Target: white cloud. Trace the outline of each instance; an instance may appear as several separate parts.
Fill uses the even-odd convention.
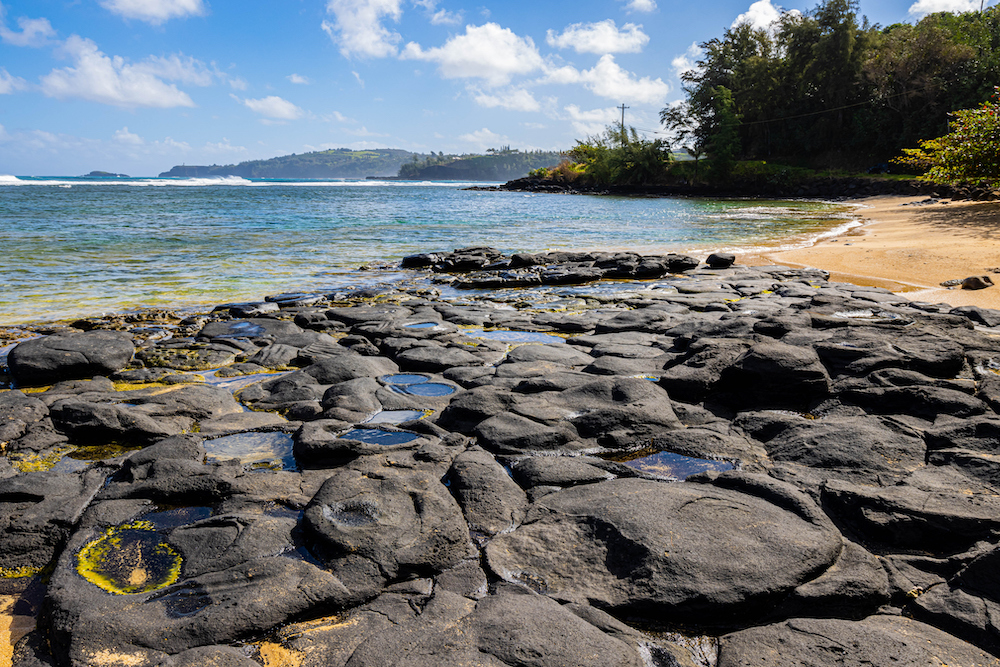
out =
[[[328,0],[327,11],[335,16],[335,23],[323,21],[322,27],[334,41],[340,43],[340,53],[347,58],[356,55],[363,57],[384,57],[396,55],[396,46],[402,38],[399,34],[388,30],[382,24],[384,17],[398,22],[402,15],[401,0]]]
[[[235,90],[245,91],[249,87],[246,81],[240,77],[231,77],[227,79],[231,88]]]
[[[171,19],[189,16],[198,16],[206,14],[206,8],[202,0],[100,0],[100,5],[106,9],[127,19],[135,19],[147,22],[154,25],[159,25]]]
[[[920,0],[909,7],[909,14],[916,18],[920,18],[929,14],[940,12],[960,13],[980,10],[980,4],[974,0]]]
[[[443,9],[438,10],[438,0],[413,0],[414,4],[425,9],[429,17],[430,23],[434,25],[456,25],[462,22],[462,11],[454,12]]]
[[[304,115],[304,111],[292,103],[277,96],[270,96],[260,99],[249,99],[243,100],[243,104],[256,113],[269,119],[282,120],[296,120]]]
[[[181,106],[194,107],[194,103],[188,95],[171,84],[166,83],[159,77],[170,78],[180,76],[188,80],[199,78],[192,72],[186,72],[181,60],[155,59],[132,66],[119,56],[109,57],[99,50],[93,41],[72,35],[60,50],[73,60],[75,66],[55,70],[41,78],[41,88],[44,94],[57,99],[76,98],[127,108],[143,107],[168,108]],[[164,60],[172,64],[181,64],[180,70],[164,66]]]
[[[612,54],[603,55],[593,69],[580,71],[568,66],[549,71],[543,81],[547,83],[561,83],[565,84],[580,83],[595,94],[602,97],[640,104],[658,104],[671,90],[670,86],[659,78],[653,79],[649,77],[635,78],[633,74],[621,68],[615,61]]]
[[[581,72],[572,66],[564,66],[557,68],[547,70],[541,82],[543,83],[564,84],[568,84],[579,83],[581,79]]]
[[[21,30],[17,32],[12,30],[7,27],[4,16],[6,12],[2,4],[0,4],[0,41],[14,46],[41,47],[51,38],[55,37],[55,31],[48,20],[44,18],[32,19],[24,17],[18,18],[17,22]]]
[[[307,85],[311,83],[310,79],[304,76],[294,73],[286,77],[292,84]]]
[[[650,13],[656,10],[657,6],[655,0],[629,0],[625,8],[630,12]]]
[[[364,81],[357,71],[352,71],[352,74],[355,78],[361,87],[362,88],[366,87],[365,86],[365,82]]]
[[[436,25],[456,25],[462,22],[462,12],[453,12],[442,9],[435,12],[431,15],[430,20],[431,24]]]
[[[564,108],[571,123],[575,133],[584,136],[597,135],[604,131],[605,127],[619,118],[619,110],[613,107],[609,108],[583,111],[576,105],[569,105]]]
[[[156,145],[165,147],[171,150],[178,150],[184,152],[188,152],[192,150],[190,145],[186,142],[179,142],[167,136],[162,142],[156,142]]]
[[[152,56],[145,61],[134,65],[132,69],[160,78],[203,87],[212,85],[216,78],[225,78],[224,74],[215,69],[211,69],[203,63],[192,57],[187,57],[182,54],[174,54],[168,57]]]
[[[466,33],[452,37],[443,46],[424,50],[416,43],[409,43],[401,54],[402,58],[437,62],[444,78],[478,78],[493,86],[508,84],[512,75],[528,73],[543,67],[543,60],[531,38],[518,36],[510,30],[493,23],[488,23],[481,26],[466,26]]]
[[[213,154],[239,154],[246,153],[247,149],[242,146],[232,146],[227,138],[223,138],[221,142],[214,143],[207,141],[203,149],[206,152]]]
[[[697,60],[702,57],[703,51],[695,41],[688,48],[685,53],[674,58],[671,62],[672,68],[676,77],[680,78],[685,72],[695,69]]]
[[[118,143],[135,146],[140,146],[144,144],[143,140],[139,135],[129,132],[127,125],[120,130],[117,130],[114,134],[114,141]]]
[[[493,132],[487,128],[483,128],[474,132],[462,135],[458,137],[461,141],[475,145],[481,150],[502,145],[508,141],[507,137]]]
[[[766,29],[770,27],[772,23],[780,18],[781,10],[773,5],[770,0],[758,0],[751,4],[747,12],[740,14],[734,21],[731,26],[732,29],[742,23],[748,23],[753,27],[759,29]]]
[[[514,111],[533,112],[540,110],[540,105],[530,92],[522,88],[517,88],[499,92],[495,95],[483,93],[475,93],[474,100],[481,106],[488,108],[501,108]]]
[[[601,22],[585,24],[579,23],[570,25],[560,34],[548,29],[546,41],[549,45],[558,48],[572,48],[579,53],[590,53],[603,54],[620,52],[625,53],[638,53],[649,41],[649,37],[642,31],[642,27],[631,23],[624,24],[620,30],[612,18]]]
[[[347,134],[354,136],[363,137],[388,137],[389,135],[368,130],[366,127],[362,126],[361,128],[354,130],[346,130]]]
[[[16,91],[26,88],[27,84],[24,79],[10,75],[4,68],[0,68],[0,95],[5,94],[10,94]]]

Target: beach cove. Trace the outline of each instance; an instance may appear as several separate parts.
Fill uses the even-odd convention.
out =
[[[177,315],[161,310],[21,328],[42,333],[7,354],[15,388],[0,392],[0,529],[0,656],[17,665],[261,666],[494,664],[722,667],[851,661],[997,665],[1000,637],[983,619],[997,612],[993,572],[997,558],[1000,311],[895,293],[874,281],[933,288],[933,281],[982,273],[990,256],[958,244],[916,280],[858,252],[862,239],[880,239],[876,257],[943,249],[933,207],[890,198],[862,212],[871,221],[766,259],[618,251],[507,253],[483,245],[459,251],[429,246],[357,288],[283,294]],[[855,282],[810,266],[828,245]],[[989,213],[971,206],[973,221],[985,225]]]
[[[1000,289],[968,290],[942,287],[942,282],[978,275],[993,275],[1000,264],[1000,203],[933,199],[925,197],[875,197],[850,201],[858,207],[863,224],[836,238],[828,238],[808,247],[776,252],[749,253],[741,260],[756,263],[786,263],[821,267],[831,272],[835,279],[862,284],[880,284],[915,301],[946,302],[956,306],[973,305],[1000,309]]]

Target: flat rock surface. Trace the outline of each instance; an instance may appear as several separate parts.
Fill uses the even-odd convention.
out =
[[[707,484],[666,484],[643,480],[617,480],[586,485],[544,496],[533,505],[520,529],[494,540],[486,549],[489,566],[506,580],[526,584],[557,599],[594,604],[655,618],[718,620],[749,616],[829,567],[841,551],[840,535],[815,506],[796,513],[753,495]],[[790,496],[784,504],[801,503],[806,506],[812,502],[788,487],[777,490]]]
[[[707,269],[691,258],[619,252],[514,254],[478,247],[407,257],[394,285],[326,293],[278,295],[181,319],[106,318],[30,331],[8,354],[0,392],[0,598],[15,601],[11,617],[36,623],[10,650],[15,667],[246,665],[330,666],[475,664],[492,666],[983,665],[997,665],[1000,522],[1000,312],[909,302],[882,289],[835,283],[817,269],[737,266],[720,254]]]

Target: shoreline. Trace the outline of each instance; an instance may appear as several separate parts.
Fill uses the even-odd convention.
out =
[[[733,249],[738,264],[753,266],[777,264],[798,268],[815,268],[829,272],[831,281],[884,288],[914,301],[949,304],[955,307],[971,305],[1000,310],[1000,275],[996,278],[997,287],[978,290],[942,287],[940,282],[978,275],[1000,274],[1000,240],[991,233],[1000,229],[1000,203],[959,200],[928,200],[926,196],[879,195],[837,202],[857,208],[856,226],[838,231],[836,227],[805,241],[801,236],[789,236],[772,245],[749,249]],[[183,317],[209,312],[221,303],[220,299],[210,298],[199,304],[138,306],[119,311],[25,322],[0,322],[0,332],[41,331],[79,320],[103,320],[172,311]],[[578,250],[644,252],[633,248],[582,248]],[[673,251],[696,255],[703,260],[711,250],[678,250]],[[0,336],[1,349],[6,336]],[[658,247],[656,252],[671,252]]]
[[[749,265],[781,264],[796,267],[814,267],[830,272],[832,281],[887,288],[913,301],[937,303],[944,302],[956,307],[972,305],[987,308],[1000,308],[1000,288],[994,287],[978,290],[942,287],[940,282],[980,275],[993,275],[1000,263],[1000,239],[993,233],[1000,228],[1000,204],[993,203],[941,200],[929,204],[926,197],[878,196],[849,201],[860,208],[861,225],[833,238],[820,238],[808,247],[788,250],[775,250],[766,248],[738,255],[737,262]]]

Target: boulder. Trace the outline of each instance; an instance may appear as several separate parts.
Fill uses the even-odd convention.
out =
[[[670,622],[722,624],[755,620],[797,587],[818,576],[834,563],[841,551],[841,535],[812,501],[787,485],[763,478],[728,472],[728,488],[715,484],[685,484],[623,479],[579,486],[541,497],[532,506],[524,523],[514,532],[497,537],[486,548],[488,565],[505,580],[529,586],[558,600],[593,604],[625,614]]]
[[[826,396],[829,391],[830,379],[816,352],[811,348],[788,345],[774,340],[755,344],[722,373],[719,390],[730,394],[732,402],[742,405],[782,408],[807,407],[812,401]]]
[[[24,341],[13,348],[8,355],[7,362],[14,380],[20,385],[35,386],[50,384],[63,380],[83,379],[98,375],[107,376],[126,368],[136,350],[130,335],[114,331],[94,330],[86,332],[58,334]]]
[[[394,581],[416,575],[441,572],[454,566],[473,554],[468,529],[460,507],[440,480],[443,475],[432,466],[424,465],[407,469],[379,463],[379,457],[367,457],[335,471],[320,488],[305,510],[303,526],[316,551],[331,571],[342,579],[352,592],[362,596],[377,593],[387,581]]]
[[[961,289],[968,290],[978,290],[992,287],[994,284],[990,276],[986,275],[980,276],[971,276],[966,278],[961,281]]]
[[[528,503],[524,493],[491,454],[479,448],[473,448],[456,456],[448,473],[449,489],[461,506],[470,530],[491,537],[499,533],[513,530],[524,518]]]
[[[723,269],[732,266],[735,262],[736,258],[734,254],[730,253],[712,253],[707,257],[706,262],[712,269]]]
[[[795,618],[779,624],[743,630],[721,637],[717,667],[744,667],[748,665],[763,667],[782,667],[793,664],[821,667],[839,667],[843,665],[892,665],[902,667],[922,667],[930,665],[974,665],[978,667],[996,667],[1000,660],[973,645],[951,636],[936,628],[905,617],[876,615],[859,621],[836,619]]]

